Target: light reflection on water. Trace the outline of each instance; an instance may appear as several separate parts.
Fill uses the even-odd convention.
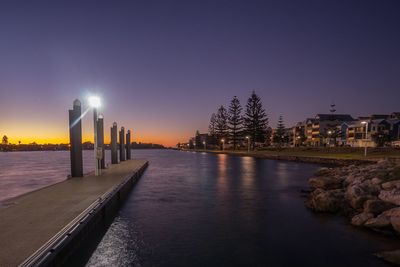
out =
[[[137,156],[150,159],[150,166],[138,183],[117,217],[87,265],[92,266],[388,266],[371,255],[376,251],[400,247],[398,240],[355,229],[347,224],[346,220],[337,216],[317,215],[306,210],[299,190],[307,187],[307,180],[318,167],[315,165],[219,155],[171,151],[141,151]],[[121,228],[129,229],[129,233],[117,230]]]

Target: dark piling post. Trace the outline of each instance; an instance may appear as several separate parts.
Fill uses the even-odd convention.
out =
[[[118,164],[118,157],[117,136],[117,124],[115,121],[113,124],[113,127],[111,127],[111,163],[114,164]]]
[[[102,153],[102,157],[100,161],[100,165],[101,169],[105,169],[106,168],[105,163],[105,159],[104,136],[104,117],[101,113],[98,117],[97,124],[97,129],[98,143],[98,147],[101,148]]]
[[[125,152],[125,144],[124,140],[125,138],[125,134],[124,127],[121,127],[120,134],[119,132],[120,146],[120,161],[125,161],[126,157]]]
[[[127,160],[130,160],[131,158],[131,132],[132,131],[128,130],[126,136],[126,156]]]
[[[81,103],[77,98],[73,103],[73,109],[69,111],[69,118],[70,140],[70,151],[71,173],[71,177],[83,177],[83,168],[82,145],[82,136],[81,113]]]

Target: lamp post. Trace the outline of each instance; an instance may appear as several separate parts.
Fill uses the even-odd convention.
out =
[[[222,149],[224,152],[224,146],[225,140],[223,139],[221,139],[222,145]]]
[[[328,146],[330,146],[331,140],[331,136],[332,132],[330,129],[328,132]]]
[[[91,96],[90,98],[89,96],[89,103],[90,105],[93,109],[94,125],[94,146],[95,166],[95,176],[99,176],[101,173],[101,165],[100,167],[101,161],[101,152],[99,152],[98,145],[97,127],[97,123],[98,119],[97,110],[101,105],[101,101],[99,97],[95,96]]]
[[[193,143],[194,150],[196,150],[196,142]]]
[[[204,150],[206,150],[206,142],[204,141],[203,140]]]
[[[248,149],[247,148],[248,152],[249,154],[250,152],[250,137],[248,136],[246,136]]]
[[[364,153],[364,157],[368,156],[367,155],[367,142],[368,126],[368,121],[362,121],[361,124],[365,125],[365,140]]]

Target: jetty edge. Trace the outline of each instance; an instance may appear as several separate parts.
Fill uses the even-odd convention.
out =
[[[122,162],[117,165],[112,165],[99,176],[91,174],[81,178],[73,178],[23,195],[15,198],[6,206],[0,208],[0,248],[0,266],[57,266],[68,265],[75,256],[80,254],[87,249],[86,245],[100,240],[130,192],[149,164],[147,160],[134,159]]]

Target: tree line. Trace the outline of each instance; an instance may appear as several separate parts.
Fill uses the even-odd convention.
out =
[[[233,97],[228,108],[225,108],[222,104],[218,109],[216,113],[212,113],[209,125],[209,134],[216,145],[221,145],[221,140],[228,142],[236,149],[245,140],[250,143],[251,147],[254,148],[257,143],[268,143],[271,136],[271,131],[268,125],[269,122],[267,114],[260,97],[253,91],[248,99],[243,114],[243,108],[237,96]],[[275,134],[279,134],[279,136],[273,137],[274,142],[281,138],[283,142],[286,138],[284,132],[285,129],[282,117],[280,117],[278,124],[277,130]]]

